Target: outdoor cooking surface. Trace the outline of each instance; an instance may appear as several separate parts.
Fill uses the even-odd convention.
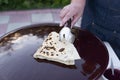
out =
[[[68,66],[55,62],[44,60],[37,60],[33,58],[33,55],[42,43],[45,38],[51,31],[55,31],[59,32],[61,28],[57,26],[59,25],[58,24],[54,24],[50,23],[51,24],[40,24],[28,26],[25,27],[11,32],[1,37],[0,42],[0,80],[85,80],[89,79],[91,80],[99,78],[102,74],[106,68],[108,63],[108,53],[106,48],[100,40],[90,33],[86,31],[80,30],[77,28],[73,29],[73,32],[77,32],[74,34],[76,35],[76,39],[74,44],[78,51],[82,59],[81,60],[77,60],[74,66]]]

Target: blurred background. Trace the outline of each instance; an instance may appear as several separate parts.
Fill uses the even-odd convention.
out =
[[[70,0],[0,0],[0,37],[9,32],[18,28],[23,27],[29,25],[43,23],[58,23],[58,25],[61,21],[60,17],[59,15],[62,8],[66,5],[70,3]],[[81,22],[79,20],[77,24],[76,22],[76,26],[80,26]]]
[[[42,9],[45,8],[43,9],[48,8],[61,8],[69,3],[70,0],[0,0],[0,9],[1,11],[10,10],[19,10],[34,9]]]

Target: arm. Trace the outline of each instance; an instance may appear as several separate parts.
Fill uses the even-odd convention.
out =
[[[86,0],[71,0],[71,3],[66,6],[61,10],[60,15],[61,21],[60,26],[63,26],[68,19],[73,18],[72,21],[72,25],[71,23],[72,27],[82,15],[84,10]]]

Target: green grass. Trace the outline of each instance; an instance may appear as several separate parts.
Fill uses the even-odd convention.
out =
[[[9,10],[19,10],[34,9],[49,8],[61,8],[66,5],[69,4],[70,0],[0,0],[0,11]]]

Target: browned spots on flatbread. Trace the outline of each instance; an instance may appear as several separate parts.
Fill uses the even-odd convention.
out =
[[[50,44],[51,45],[52,45],[51,41]]]
[[[48,35],[51,36],[52,36],[52,34]]]
[[[50,36],[49,40],[53,39],[51,38]]]
[[[65,34],[63,34],[64,39],[65,38]]]
[[[44,51],[42,50],[44,49],[40,50],[40,53]]]
[[[49,56],[49,52],[46,52],[46,55]]]
[[[40,54],[42,51],[41,49]]]
[[[54,56],[53,52],[51,55],[52,56]]]
[[[53,53],[52,51],[51,53]]]
[[[58,54],[55,55],[58,56]]]
[[[55,50],[57,49],[55,47],[45,46],[44,48],[48,50],[52,49]]]
[[[42,52],[45,54],[45,51]]]
[[[66,48],[63,48],[59,49],[59,52],[63,52],[65,49]]]
[[[47,38],[45,42],[49,41],[48,40]]]

